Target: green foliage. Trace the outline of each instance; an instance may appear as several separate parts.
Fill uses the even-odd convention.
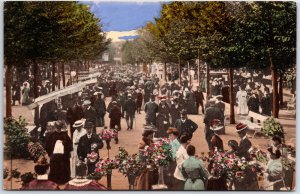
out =
[[[286,70],[286,66],[290,66],[295,64],[296,54],[296,6],[295,2],[170,2],[162,5],[160,17],[156,18],[154,23],[148,23],[144,28],[151,36],[148,35],[147,46],[148,51],[153,53],[161,62],[172,62],[179,57],[184,60],[189,60],[197,58],[208,63],[211,66],[217,68],[231,68],[246,67],[259,69],[270,65],[270,57],[276,69]]]
[[[27,146],[30,141],[30,137],[25,126],[25,119],[21,116],[17,121],[13,118],[5,118],[4,123],[4,131],[6,139],[5,146],[4,150],[5,149],[9,154],[12,158],[25,158],[29,157],[29,153],[27,149]]]
[[[98,172],[94,172],[90,174],[87,176],[87,179],[96,180],[100,180],[102,177],[102,173]]]
[[[4,44],[5,50],[4,57],[8,63],[5,65],[11,65],[9,62],[13,60],[37,60],[41,61],[62,60],[90,60],[99,57],[106,48],[109,43],[105,38],[105,33],[102,32],[102,26],[99,20],[90,12],[88,7],[77,2],[66,1],[48,2],[43,2],[25,1],[23,2],[5,2],[4,9]]]
[[[267,119],[266,119],[263,124],[262,130],[261,130],[264,135],[268,137],[273,137],[274,135],[278,135],[282,137],[284,137],[284,132],[283,128],[278,120],[272,117],[271,117]]]

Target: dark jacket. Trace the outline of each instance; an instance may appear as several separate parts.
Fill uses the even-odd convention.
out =
[[[179,132],[179,138],[183,135],[185,134],[189,136],[191,139],[193,135],[193,134],[198,127],[198,125],[191,120],[189,119],[185,119],[187,120],[183,123],[181,119],[177,119],[175,123],[175,127]]]
[[[96,110],[92,107],[89,107],[91,108],[85,110],[84,113],[84,117],[86,120],[91,122],[95,125],[96,125],[97,115],[97,114]]]
[[[240,157],[245,157],[246,160],[249,160],[250,158],[249,150],[252,146],[252,145],[251,141],[247,138],[243,139],[240,142],[239,146],[237,150],[237,156]]]
[[[135,115],[136,108],[136,104],[134,100],[132,99],[128,99],[125,103],[124,108],[124,112],[125,110],[126,114],[131,115]]]
[[[96,142],[97,146],[93,151],[95,151],[97,153],[99,152],[97,151],[103,147],[103,143],[101,139],[100,139],[98,135],[94,134],[93,133],[90,139],[86,136],[88,135],[86,133],[85,135],[81,137],[78,144],[77,153],[78,157],[80,160],[84,160],[87,156],[88,153],[89,155],[92,151],[91,146],[94,142],[95,144]]]

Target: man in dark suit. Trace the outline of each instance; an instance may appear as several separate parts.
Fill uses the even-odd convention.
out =
[[[133,121],[135,117],[136,105],[135,101],[132,99],[132,95],[130,94],[128,94],[128,98],[125,103],[124,107],[124,111],[126,114],[125,119],[126,117],[127,128],[128,126],[127,130],[132,130],[133,128]]]
[[[247,103],[249,111],[251,111],[259,114],[259,101],[258,94],[257,96],[255,89],[254,91],[253,89],[252,94],[249,98]]]
[[[173,100],[174,103],[172,104],[170,109],[171,121],[171,126],[175,127],[173,126],[175,126],[175,121],[176,123],[177,119],[180,119],[181,112],[183,108],[178,102],[178,101],[177,97],[174,97]]]
[[[222,101],[223,97],[222,95],[218,95],[216,98],[216,104],[215,102],[216,106],[216,107],[220,108],[220,109],[223,113],[224,115],[225,109],[225,103]]]
[[[113,101],[112,103],[112,107],[109,114],[110,122],[110,129],[112,129],[117,125],[120,130],[121,130],[121,119],[122,115],[120,105],[119,107],[116,101]]]
[[[156,114],[158,111],[158,106],[156,102],[155,101],[155,95],[152,94],[151,96],[151,100],[145,104],[146,121],[146,125],[156,125]]]
[[[190,139],[192,138],[193,134],[198,127],[198,125],[191,120],[187,118],[187,114],[186,110],[182,110],[181,113],[181,118],[176,120],[175,124],[175,128],[179,131],[179,138],[178,136],[179,140],[182,135],[187,135],[189,138]]]
[[[83,136],[80,139],[78,144],[77,153],[79,160],[83,161],[88,157],[86,156],[92,152],[96,152],[94,153],[98,154],[97,159],[94,161],[87,161],[88,165],[88,174],[94,173],[95,165],[99,160],[99,148],[100,150],[103,146],[103,143],[99,136],[94,133],[92,133],[94,126],[92,122],[86,122],[84,128],[86,129],[87,133]]]
[[[204,114],[204,106],[203,102],[204,98],[203,93],[200,88],[199,86],[195,87],[197,88],[196,92],[195,90],[194,93],[196,101],[197,114],[199,114],[199,106],[201,106],[202,110],[202,114]]]
[[[210,128],[211,122],[212,120],[217,119],[221,121],[224,121],[224,115],[220,108],[216,107],[215,101],[214,99],[210,99],[209,103],[210,105],[206,110],[205,117],[204,115],[205,131],[205,137],[209,147],[209,151],[210,150],[212,149],[211,140],[212,137],[214,133]]]
[[[84,110],[84,118],[88,121],[92,122],[93,124],[93,133],[96,133],[96,127],[97,113],[95,109],[91,106],[91,101],[87,100],[85,100],[83,104]]]
[[[99,121],[99,125],[100,127],[104,127],[105,123],[104,125],[104,117],[106,113],[106,106],[104,100],[102,98],[102,93],[98,92],[97,94],[98,96],[94,103],[94,106],[98,116],[97,117]]]

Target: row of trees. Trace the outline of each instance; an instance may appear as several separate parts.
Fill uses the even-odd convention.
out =
[[[33,2],[19,1],[17,2],[5,2],[4,7],[4,60],[6,71],[5,80],[6,78],[6,116],[11,118],[11,85],[13,68],[17,68],[25,64],[33,65],[34,85],[34,96],[38,97],[38,85],[42,84],[39,78],[39,64],[46,64],[52,66],[53,85],[53,90],[55,90],[55,84],[54,84],[56,69],[61,69],[64,84],[65,84],[64,75],[64,63],[77,61],[81,66],[83,61],[90,61],[100,58],[102,53],[106,50],[110,40],[105,39],[105,34],[102,30],[102,26],[99,19],[94,16],[89,10],[89,6],[73,2]]]
[[[270,67],[272,72],[273,98],[273,116],[278,117],[279,104],[278,103],[278,88],[277,77],[279,77],[282,84],[282,76],[287,69],[295,66],[296,58],[296,2],[173,2],[171,3],[163,4],[160,17],[155,18],[155,22],[149,23],[140,31],[140,38],[124,45],[124,51],[129,52],[126,47],[130,48],[130,53],[135,61],[141,60],[141,62],[157,60],[161,62],[178,62],[178,64],[194,59],[198,59],[207,63],[207,72],[209,72],[209,68],[227,68],[229,73],[231,107],[230,112],[231,113],[230,122],[234,123],[233,69],[247,66],[248,69],[259,69]],[[140,52],[142,47],[148,52]],[[209,79],[209,74],[207,74],[207,82]],[[135,52],[132,48],[136,48]]]

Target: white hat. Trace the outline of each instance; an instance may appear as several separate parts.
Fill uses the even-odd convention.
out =
[[[85,100],[83,103],[83,105],[90,105],[91,103],[91,101],[89,100]]]
[[[84,123],[84,120],[77,120],[73,125],[74,128],[78,127],[82,127]]]
[[[98,92],[94,92],[93,95],[98,95]]]
[[[130,97],[133,95],[129,94],[126,96]]]

